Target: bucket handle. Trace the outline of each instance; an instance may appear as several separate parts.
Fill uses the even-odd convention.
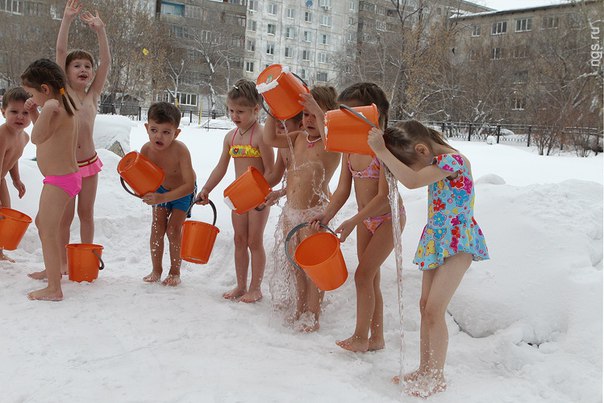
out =
[[[216,208],[214,204],[211,200],[208,200],[208,204],[209,204],[213,211],[213,215],[214,215],[212,226],[215,226],[217,218],[217,212]],[[186,215],[188,216],[191,211],[193,206],[195,205],[197,201],[200,201],[198,199],[194,199],[188,209]]]
[[[129,189],[126,185],[126,183],[122,177],[120,177],[120,181],[123,188],[130,194],[138,198],[140,198],[142,197],[138,195]]]
[[[340,109],[343,109],[353,114],[358,118],[362,120],[374,128],[378,128],[377,127],[374,123],[369,120],[364,116],[356,111],[352,108],[346,105],[342,104],[339,105]]]
[[[262,97],[262,101],[261,103],[262,107],[267,114],[277,121],[279,121],[281,120],[277,118],[273,115],[271,113],[266,106],[264,99],[264,97]],[[305,81],[304,79],[303,79],[295,73],[294,73],[290,71],[291,74],[301,81],[304,86],[308,89],[308,85]]]
[[[99,270],[103,270],[105,267],[105,266],[104,262],[99,254],[93,248],[92,253],[99,259],[101,266],[100,264]]]
[[[289,248],[288,248],[290,240],[296,232],[303,228],[312,225],[308,222],[304,222],[294,227],[287,235],[285,241],[285,253],[288,259],[293,266],[298,269],[304,271],[295,261],[292,257],[289,252]],[[323,224],[319,223],[320,227],[324,228],[330,232],[338,238],[337,234],[327,226]]]

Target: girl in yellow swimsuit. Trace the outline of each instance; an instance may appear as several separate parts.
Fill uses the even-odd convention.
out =
[[[262,172],[265,177],[269,176],[274,164],[274,153],[272,148],[265,145],[262,138],[263,128],[258,121],[261,98],[256,89],[255,83],[249,80],[242,79],[237,82],[227,94],[227,105],[231,120],[235,123],[236,128],[228,132],[224,138],[222,152],[219,160],[197,197],[199,204],[207,204],[210,192],[219,184],[226,174],[232,156],[237,177],[244,173],[250,165]],[[263,241],[263,235],[270,211],[268,207],[261,211],[253,210],[243,214],[232,212],[232,220],[234,231],[234,259],[236,275],[236,287],[223,294],[224,298],[250,303],[262,299],[261,286],[265,266],[266,256]],[[251,259],[251,280],[248,287],[248,267]]]

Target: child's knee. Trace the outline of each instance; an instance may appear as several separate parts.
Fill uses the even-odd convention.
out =
[[[168,238],[171,243],[176,242],[180,242],[181,236],[181,225],[173,225],[173,224],[168,226],[166,233]]]
[[[248,240],[247,235],[241,234],[236,234],[234,237],[234,242],[235,248],[247,248],[248,244]]]

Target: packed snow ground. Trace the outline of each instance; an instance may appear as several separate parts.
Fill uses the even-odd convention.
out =
[[[140,280],[150,271],[149,236],[152,209],[121,189],[116,171],[119,157],[101,148],[118,140],[136,151],[147,140],[142,123],[132,123],[125,118],[100,116],[96,133],[100,156],[105,165],[100,177],[96,208],[96,243],[103,244],[106,268],[93,284],[63,281],[65,300],[60,303],[31,302],[25,293],[43,286],[25,275],[42,268],[41,248],[35,227],[31,225],[17,251],[7,252],[17,263],[0,262],[0,389],[3,402],[399,402],[399,389],[389,381],[399,370],[399,320],[394,253],[382,268],[382,287],[385,303],[386,349],[361,355],[339,349],[333,342],[353,334],[355,315],[355,293],[353,274],[356,265],[355,236],[341,245],[350,274],[346,284],[326,296],[320,332],[302,335],[282,325],[281,318],[272,313],[267,281],[264,286],[265,299],[252,305],[225,301],[220,295],[234,285],[231,214],[222,200],[222,190],[234,179],[233,168],[209,197],[217,203],[220,232],[208,265],[183,264],[182,285],[172,289]],[[476,182],[476,218],[485,233],[492,260],[472,264],[450,306],[448,318],[450,341],[446,372],[449,384],[448,391],[430,399],[435,402],[602,402],[602,236],[603,156],[580,158],[569,156],[539,156],[525,148],[482,143],[452,142],[471,161]],[[403,235],[405,368],[413,370],[418,363],[420,274],[411,261],[426,218],[426,189],[410,191],[400,186],[409,218]],[[189,145],[200,186],[217,161],[225,130],[215,129],[229,122],[213,122],[211,130],[186,125],[179,139]],[[35,147],[29,145],[19,168],[28,193],[19,201],[12,187],[13,207],[35,217],[42,179],[33,158]],[[267,251],[271,251],[279,207],[273,207],[264,237]],[[192,219],[210,221],[211,209],[195,206]],[[337,220],[353,215],[357,207],[351,197]],[[79,225],[76,219],[72,229],[72,242],[79,242]],[[404,401],[420,401],[405,395]]]

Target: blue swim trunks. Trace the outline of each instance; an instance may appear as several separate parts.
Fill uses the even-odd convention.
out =
[[[196,192],[196,185],[194,192],[181,198],[164,203],[161,203],[155,206],[167,208],[168,210],[177,209],[181,210],[188,213],[187,217],[191,217],[189,209],[195,196]],[[169,191],[162,186],[155,192],[161,194],[166,193]]]

